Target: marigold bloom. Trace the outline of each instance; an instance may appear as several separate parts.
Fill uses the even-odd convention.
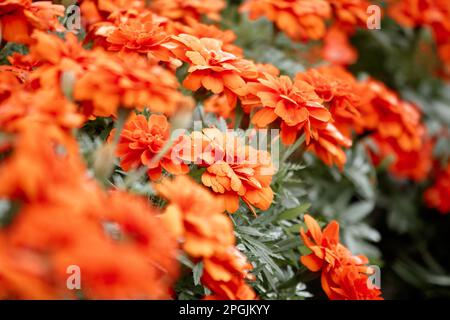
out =
[[[31,34],[34,29],[45,31],[61,31],[64,29],[58,20],[58,18],[64,16],[64,6],[52,4],[52,1],[42,1],[32,2],[32,0],[5,0],[0,3],[0,25],[2,25],[1,35],[4,40],[13,42],[29,44],[31,41]]]
[[[363,120],[360,114],[360,99],[359,95],[361,91],[360,86],[354,76],[341,67],[337,66],[326,66],[324,67],[314,68],[302,73],[297,74],[296,79],[305,81],[314,87],[316,93],[324,101],[324,105],[328,108],[334,120],[333,124],[349,139],[355,127],[360,126]]]
[[[243,50],[239,47],[233,43],[236,39],[235,33],[231,30],[220,30],[217,26],[204,24],[190,17],[186,17],[185,23],[174,22],[171,26],[173,33],[177,35],[182,34],[186,34],[194,36],[198,38],[212,38],[222,41],[222,50],[231,53],[238,57],[243,57]]]
[[[173,37],[176,43],[173,51],[176,57],[189,64],[188,75],[183,81],[183,85],[189,90],[196,91],[202,86],[216,94],[224,93],[227,97],[230,106],[235,105],[237,96],[243,96],[248,94],[246,80],[255,79],[258,75],[258,71],[255,65],[251,61],[240,58],[231,53],[222,50],[222,42],[218,40],[210,38],[198,38],[185,34],[181,34]]]
[[[245,202],[254,214],[253,206],[266,211],[270,206],[273,200],[274,195],[270,185],[274,172],[274,168],[268,152],[257,150],[250,146],[244,145],[238,140],[240,139],[230,133],[225,134],[215,128],[203,129],[203,132],[193,132],[190,138],[183,145],[184,151],[183,158],[192,161],[198,165],[206,167],[206,171],[202,174],[202,183],[206,186],[211,187],[213,191],[221,196],[225,202],[226,210],[231,213],[237,212],[239,206],[239,197]]]
[[[169,1],[163,0],[155,0],[151,2],[150,7],[153,11],[159,15],[170,18],[172,20],[183,20],[189,17],[198,20],[203,16],[216,21],[221,20],[220,12],[227,6],[224,0],[204,0],[200,1],[196,0],[173,0]]]
[[[165,180],[154,186],[160,195],[170,202],[161,218],[167,227],[181,240],[184,251],[192,257],[203,261],[203,272],[201,280],[203,284],[213,291],[213,295],[205,299],[233,299],[240,300],[255,299],[256,295],[253,289],[244,281],[254,279],[249,273],[253,267],[247,260],[235,247],[235,239],[232,221],[223,213],[224,207],[211,193],[185,176],[178,176],[173,181]]]
[[[137,168],[141,166],[148,166],[147,174],[153,180],[159,179],[162,173],[163,168],[168,172],[174,174],[186,174],[189,170],[186,164],[179,159],[173,159],[170,149],[158,162],[153,160],[159,153],[163,151],[164,146],[169,142],[170,136],[170,125],[164,115],[160,115],[152,114],[148,120],[142,115],[132,115],[125,125],[121,133],[117,147],[117,156],[121,158],[120,165],[125,171]],[[110,134],[109,141],[113,140],[117,129],[113,129]]]
[[[327,0],[330,4],[332,11],[334,20],[337,26],[348,33],[352,33],[357,26],[362,27],[366,27],[369,16],[367,8],[371,5],[371,2],[366,0]]]
[[[256,112],[251,121],[258,127],[265,127],[277,119],[281,119],[281,135],[282,141],[286,144],[290,144],[294,143],[299,132],[304,132],[307,145],[313,139],[318,139],[318,129],[323,129],[331,119],[331,114],[323,105],[323,100],[316,93],[313,87],[304,81],[296,79],[294,83],[289,77],[285,76],[276,77],[266,74],[264,79],[260,78],[258,83],[252,83],[249,85],[250,91],[260,99],[263,108]]]
[[[292,39],[296,41],[317,40],[323,37],[326,29],[325,20],[329,18],[331,13],[329,2],[322,0],[315,1],[303,0],[248,0],[241,6],[240,11],[249,13],[249,17],[253,20],[263,16],[274,22],[278,28],[284,32]]]
[[[163,61],[169,61],[171,57],[169,49],[164,46],[169,37],[163,26],[161,26],[150,11],[133,18],[123,19],[116,25],[113,23],[105,22],[94,26],[93,36],[102,39],[98,42],[103,45],[107,50],[125,53],[133,52],[144,53],[151,59],[156,62]]]
[[[432,208],[436,208],[438,210],[443,214],[447,214],[450,213],[450,163],[444,169],[437,170],[436,177],[434,184],[425,191],[424,198],[427,205]]]
[[[390,165],[389,170],[398,177],[411,178],[415,180],[421,180],[425,178],[430,169],[431,146],[424,126],[421,122],[421,115],[417,107],[405,101],[402,101],[395,93],[384,86],[383,84],[373,80],[370,80],[362,84],[362,88],[366,93],[365,98],[361,98],[360,111],[363,120],[362,128],[356,129],[360,132],[371,132],[371,136],[378,150],[374,150],[371,153],[372,158],[375,163],[380,163],[383,158],[389,155],[394,155],[394,162]],[[414,161],[410,162],[411,157],[420,157],[423,162]]]
[[[256,295],[252,288],[248,286],[245,280],[254,280],[254,276],[249,273],[254,267],[246,260],[248,259],[234,247],[229,247],[218,252],[212,257],[204,260],[204,266],[201,280],[206,286],[212,290],[214,294],[204,297],[208,300],[256,300]]]
[[[145,6],[145,1],[141,0],[79,0],[82,17],[88,26],[92,24],[96,23],[100,21],[105,21],[111,14],[116,13],[121,11],[132,10],[143,10]]]
[[[324,37],[323,42],[322,55],[324,59],[334,64],[343,66],[350,65],[356,62],[358,57],[357,50],[352,46],[350,42],[347,33],[338,27],[334,26],[327,30],[326,34]]]
[[[428,136],[423,137],[424,140],[420,148],[407,151],[400,147],[396,139],[390,138],[383,138],[378,134],[376,133],[371,136],[371,138],[375,145],[374,150],[370,150],[371,158],[375,165],[379,165],[383,160],[388,159],[391,161],[388,166],[389,172],[395,177],[414,180],[419,182],[424,180],[428,177],[433,165],[433,148],[434,144]]]
[[[82,124],[85,118],[77,111],[77,106],[69,101],[57,92],[49,89],[40,89],[33,91],[18,91],[6,100],[0,103],[0,126],[5,131],[11,132],[15,131],[17,121],[21,122],[26,120],[30,120],[48,124],[49,126],[57,125],[64,129],[79,128]]]
[[[366,257],[362,256],[353,256],[351,252],[339,242],[339,224],[335,221],[330,222],[322,231],[318,223],[310,215],[304,215],[305,223],[308,229],[306,233],[301,227],[300,233],[305,245],[312,253],[302,256],[300,260],[310,271],[316,272],[321,271],[321,280],[323,289],[329,298],[333,300],[351,300],[355,299],[362,300],[377,300],[382,299],[380,290],[375,287],[369,287],[368,275],[372,273],[371,269],[365,265],[368,261]]]
[[[347,158],[345,153],[340,147],[350,148],[353,142],[348,138],[343,135],[333,124],[329,123],[324,129],[319,129],[319,138],[311,143],[309,149],[313,151],[323,162],[329,166],[335,165],[342,170]]]
[[[182,247],[191,257],[210,257],[222,247],[234,246],[235,242],[232,223],[230,219],[223,213],[224,208],[222,203],[219,201],[206,189],[197,184],[185,176],[177,176],[174,180],[170,181],[166,179],[159,183],[154,185],[157,191],[161,196],[169,201],[169,205],[166,208],[165,213],[161,216],[164,222],[172,232],[173,234],[182,239]]]
[[[120,57],[116,55],[106,53],[98,48],[90,53],[97,58],[89,65],[87,69],[75,83],[74,92],[74,99],[83,103],[83,109],[86,114],[97,116],[105,116],[116,115],[118,107],[142,109],[148,107],[151,111],[164,113],[169,115],[181,108],[185,107],[185,98],[177,89],[179,84],[174,74],[158,65],[152,64],[143,57],[138,56],[130,57]]]

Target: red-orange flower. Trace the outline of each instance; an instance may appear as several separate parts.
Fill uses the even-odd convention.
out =
[[[101,49],[91,51],[92,56],[95,56],[95,60],[75,83],[74,92],[74,99],[83,103],[84,112],[89,115],[100,116],[116,115],[118,107],[135,108],[142,111],[147,106],[151,111],[164,113],[169,115],[181,108],[186,107],[184,97],[177,89],[179,85],[174,74],[158,65],[150,63],[146,58],[138,56],[130,57],[122,57],[106,53]]]
[[[321,280],[323,289],[329,298],[333,300],[377,300],[382,299],[378,288],[369,286],[368,275],[373,272],[370,267],[364,266],[368,262],[366,257],[362,256],[353,256],[351,252],[339,242],[339,224],[335,221],[330,222],[322,231],[318,223],[310,215],[304,215],[305,223],[308,229],[306,233],[301,227],[300,233],[305,245],[312,253],[302,256],[300,260],[310,271],[316,272],[321,271]]]
[[[436,178],[433,185],[425,191],[424,197],[425,201],[429,207],[438,209],[442,214],[446,214],[450,213],[450,162],[445,168],[438,170],[437,169]]]
[[[232,222],[223,212],[223,205],[209,192],[185,176],[178,176],[173,181],[165,180],[154,186],[160,195],[170,202],[161,218],[165,224],[181,242],[184,250],[197,261],[202,258],[203,266],[202,283],[214,293],[210,296],[205,299],[225,299],[242,300],[255,299],[256,295],[252,288],[245,282],[254,278],[248,273],[254,268],[241,253],[235,248],[235,239]]]
[[[145,7],[145,1],[141,0],[79,0],[81,12],[83,19],[88,26],[92,24],[96,23],[100,21],[105,21],[110,15],[121,11],[132,10],[143,10]]]
[[[216,253],[221,247],[235,246],[235,239],[233,233],[233,226],[231,220],[223,213],[224,207],[220,201],[217,201],[213,194],[190,179],[184,176],[178,176],[172,181],[166,179],[159,183],[154,185],[159,195],[168,200],[169,204],[166,208],[162,218],[164,222],[174,235],[182,240],[182,248],[191,256],[196,258],[203,257],[210,257]]]
[[[296,79],[294,83],[289,77],[285,76],[275,77],[269,74],[265,74],[265,78],[260,78],[258,83],[253,83],[249,84],[250,91],[260,99],[263,108],[256,112],[251,121],[258,127],[265,127],[277,119],[281,119],[281,135],[282,141],[286,144],[290,144],[294,143],[299,132],[305,132],[306,144],[310,144],[311,139],[318,139],[318,129],[323,129],[331,119],[331,114],[323,105],[323,100],[316,93],[313,87],[304,81]]]
[[[176,45],[173,51],[176,57],[189,64],[188,75],[182,83],[189,90],[196,91],[202,86],[216,94],[224,93],[227,97],[230,106],[235,105],[238,96],[245,96],[248,92],[245,80],[254,79],[258,76],[258,71],[255,65],[251,61],[240,58],[229,52],[223,51],[221,41],[210,38],[197,38],[193,36],[185,34],[181,34],[172,38],[176,41]]]
[[[198,38],[212,38],[222,41],[222,50],[231,53],[238,57],[243,57],[243,50],[239,47],[233,43],[236,39],[235,33],[231,30],[220,30],[217,26],[213,25],[204,24],[190,17],[186,17],[185,23],[175,22],[170,25],[170,28],[173,33],[177,35],[182,34],[188,34],[194,36]]]
[[[57,19],[64,15],[64,6],[52,4],[51,1],[42,1],[32,2],[32,0],[5,0],[0,3],[0,25],[2,26],[1,33],[2,38],[8,41],[29,44],[32,40],[30,36],[34,29],[45,31],[62,31],[64,29]]]
[[[148,120],[142,115],[135,115],[133,114],[125,125],[121,133],[117,147],[117,155],[121,158],[120,166],[126,171],[143,166],[147,166],[147,171],[148,175],[152,180],[156,180],[160,178],[163,169],[172,174],[178,174],[187,173],[189,169],[186,164],[179,159],[173,159],[172,151],[168,150],[161,159],[155,160],[158,155],[169,141],[171,132],[169,123],[164,115],[160,115],[152,114]],[[116,129],[112,129],[109,139],[112,142],[116,133]]]
[[[325,20],[329,18],[331,13],[329,2],[322,0],[313,1],[305,0],[248,0],[241,6],[240,11],[249,13],[250,19],[256,19],[263,16],[274,22],[279,29],[283,31],[292,39],[298,41],[305,41],[310,39],[317,40],[323,37],[326,29]]]
[[[0,166],[0,177],[3,183],[0,187],[0,198],[18,204],[19,208],[7,228],[0,229],[0,297],[12,299],[77,299],[76,292],[67,288],[67,272],[71,266],[80,267],[82,274],[80,294],[89,299],[166,299],[170,297],[170,289],[177,275],[175,238],[170,236],[146,200],[120,192],[107,194],[88,177],[86,168],[77,154],[77,146],[70,146],[60,129],[28,119],[17,133],[11,147],[13,152],[3,160]]]
[[[371,154],[375,163],[379,163],[386,155],[393,155],[395,158],[390,168],[395,175],[403,177],[412,178],[416,180],[425,178],[430,168],[430,156],[431,146],[426,144],[430,142],[426,135],[425,126],[421,122],[421,115],[417,107],[405,101],[403,101],[392,91],[387,88],[381,83],[373,80],[370,80],[362,84],[362,88],[366,91],[366,96],[362,100],[360,107],[361,114],[364,121],[359,132],[366,131],[371,132],[376,146],[379,150],[374,150]],[[410,162],[411,157],[415,157],[420,156],[423,161],[420,165],[417,161]],[[412,164],[418,165],[415,173]]]
[[[162,16],[170,18],[172,20],[183,20],[189,17],[199,20],[203,16],[215,21],[221,20],[220,12],[227,6],[224,0],[204,0],[200,1],[196,0],[173,0],[169,1],[163,0],[155,0],[151,2],[150,7],[154,12]]]
[[[204,260],[203,272],[201,281],[209,288],[213,291],[213,294],[205,297],[208,300],[256,300],[256,295],[252,288],[244,280],[254,280],[254,276],[249,273],[254,267],[247,260],[245,256],[234,247],[229,247],[223,249],[210,258]]]
[[[267,210],[270,206],[273,200],[274,195],[270,185],[274,172],[274,168],[269,155],[266,151],[257,150],[250,146],[244,145],[237,137],[230,133],[223,133],[217,129],[211,128],[209,129],[204,129],[203,132],[193,132],[189,140],[184,142],[183,149],[183,158],[194,162],[195,164],[206,167],[206,171],[202,175],[202,181],[205,186],[211,187],[213,191],[221,196],[225,202],[226,210],[231,213],[237,212],[239,206],[239,197],[243,200],[254,213],[253,205],[262,210]]]
[[[126,53],[134,52],[146,54],[152,60],[156,62],[163,61],[169,61],[171,57],[170,50],[164,45],[170,37],[166,32],[164,27],[155,19],[154,14],[148,11],[132,18],[122,17],[117,24],[109,22],[104,22],[94,25],[93,37],[97,38],[97,42],[102,45],[108,50],[117,52]]]

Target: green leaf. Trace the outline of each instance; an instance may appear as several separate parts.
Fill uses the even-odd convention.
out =
[[[201,284],[200,280],[202,276],[203,272],[203,262],[199,262],[201,263],[197,263],[193,269],[193,280],[195,285],[199,285]]]
[[[299,216],[303,214],[310,208],[311,204],[309,203],[304,203],[294,208],[289,209],[281,213],[278,217],[277,221],[284,220],[290,220],[298,218]]]

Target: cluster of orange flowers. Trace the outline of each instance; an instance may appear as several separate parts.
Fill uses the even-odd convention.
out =
[[[350,64],[355,62],[357,58],[357,52],[350,44],[348,37],[353,34],[357,27],[365,27],[369,16],[367,8],[372,4],[366,0],[320,0],[316,1],[302,0],[246,0],[240,9],[243,12],[248,12],[250,19],[256,19],[263,16],[274,22],[277,28],[284,32],[294,41],[320,40],[324,39],[323,55],[325,59],[334,63],[344,65]],[[329,20],[332,25],[327,26]]]
[[[336,221],[332,221],[322,230],[317,222],[310,215],[305,215],[304,218],[308,230],[306,232],[301,228],[300,233],[305,245],[311,252],[310,254],[301,256],[301,261],[310,271],[317,272],[321,271],[321,282],[324,291],[331,300],[382,300],[381,291],[375,285],[370,282],[369,276],[375,271],[367,266],[368,260],[365,256],[353,256],[351,252],[339,242],[339,225]]]
[[[2,35],[5,40],[27,44],[30,53],[8,56],[10,66],[0,66],[0,125],[7,138],[1,141],[0,196],[11,204],[12,223],[0,229],[0,298],[74,298],[74,293],[66,288],[67,266],[78,265],[82,270],[82,295],[88,298],[170,298],[172,287],[178,275],[177,259],[179,246],[196,262],[203,262],[202,283],[213,292],[207,299],[256,299],[256,294],[248,283],[252,266],[237,248],[231,219],[223,212],[235,213],[241,199],[255,215],[255,208],[266,211],[275,200],[271,184],[275,170],[268,152],[255,149],[234,135],[211,128],[173,136],[172,116],[181,110],[192,110],[195,101],[181,93],[177,73],[182,65],[188,66],[182,87],[205,96],[205,109],[233,121],[235,109],[240,105],[256,128],[279,126],[281,139],[288,146],[304,134],[306,147],[329,166],[336,165],[342,169],[346,161],[345,149],[350,148],[355,134],[371,135],[377,149],[370,152],[376,164],[390,154],[396,155],[389,168],[394,175],[419,180],[428,176],[432,166],[431,145],[417,109],[374,80],[359,81],[342,67],[320,67],[300,73],[293,79],[280,73],[274,66],[258,64],[244,58],[242,50],[233,43],[236,37],[233,32],[200,22],[201,16],[217,21],[226,3],[222,0],[188,0],[158,1],[86,0],[80,2],[87,33],[84,43],[68,31],[62,37],[47,31],[62,31],[58,19],[65,9],[61,6],[28,0],[7,0],[0,4]],[[345,50],[348,35],[366,21],[367,1],[250,0],[241,7],[253,18],[265,15],[294,40],[333,38],[332,33],[342,33]],[[124,125],[113,130],[108,139],[120,160],[120,167],[126,171],[144,167],[158,194],[169,202],[162,213],[143,199],[118,190],[105,191],[92,179],[79,154],[73,132],[88,120],[103,116],[117,119],[124,109],[130,114]],[[302,238],[313,253],[301,259],[312,272],[322,270],[322,285],[330,299],[380,299],[380,291],[366,286],[370,271],[365,257],[355,257],[339,242],[338,225],[333,221],[323,232],[311,217],[305,216],[308,233],[302,232]],[[429,204],[446,210],[448,198],[441,192],[448,189],[448,175],[443,175],[425,196]],[[195,166],[202,171],[201,181],[211,192],[184,176]],[[154,183],[167,173],[180,176]],[[345,64],[355,56],[351,53],[339,64]],[[333,26],[327,29],[327,19],[333,19]],[[327,51],[331,58],[336,52]]]
[[[439,56],[443,63],[443,68],[442,72],[447,78],[450,74],[450,3],[445,0],[390,0],[389,15],[400,24],[410,28],[423,27],[427,27],[431,29],[436,43]]]
[[[24,119],[6,148],[10,155],[1,162],[0,177],[3,182],[0,188],[0,197],[10,203],[11,223],[2,227],[0,235],[0,298],[47,299],[75,298],[77,293],[67,287],[68,267],[77,265],[81,270],[81,294],[86,298],[94,299],[117,298],[145,298],[158,299],[170,297],[172,286],[177,277],[178,269],[176,262],[176,241],[168,236],[155,212],[145,200],[120,191],[105,192],[87,175],[87,171],[77,153],[75,142],[68,145],[66,133],[58,129],[39,122],[39,119]]]
[[[94,50],[86,50],[73,33],[66,33],[64,39],[42,31],[60,30],[55,16],[62,16],[63,8],[46,2],[35,3],[17,0],[2,3],[0,14],[3,23],[9,23],[3,34],[5,40],[28,43],[29,54],[8,56],[11,66],[2,66],[0,89],[0,123],[6,138],[1,141],[0,150],[4,156],[0,168],[0,176],[4,183],[0,189],[0,197],[11,205],[11,223],[0,232],[0,298],[74,298],[80,294],[86,298],[136,298],[165,299],[172,297],[172,288],[178,274],[176,239],[182,241],[184,250],[194,259],[200,259],[204,265],[202,281],[214,293],[207,299],[256,299],[256,294],[246,282],[253,277],[248,273],[253,267],[236,248],[232,223],[224,213],[223,203],[191,181],[183,178],[157,186],[159,193],[171,202],[163,216],[145,200],[121,191],[103,191],[90,176],[78,153],[78,146],[70,130],[82,126],[87,119],[103,116],[117,116],[120,108],[145,109],[170,116],[181,108],[192,108],[193,102],[180,93],[174,70],[180,63],[178,55],[182,50],[180,40],[187,36],[183,32],[191,31],[200,35],[212,35],[218,28],[195,21],[204,13],[214,20],[224,5],[223,1],[198,2],[180,1],[166,9],[163,3],[153,12],[145,8],[143,1],[83,1],[82,8],[88,15],[89,39],[94,40]],[[117,151],[125,171],[145,165],[152,180],[158,180],[163,169],[172,174],[188,173],[188,165],[173,160],[171,149],[158,159],[171,134],[171,127],[165,115],[152,114],[149,118],[132,113],[118,136]],[[247,203],[263,208],[270,206],[273,196],[269,185],[273,170],[261,178],[261,166],[270,166],[270,161],[263,164],[236,164],[232,186],[236,187],[236,179],[242,179],[240,187],[229,191],[235,209],[241,195]],[[77,265],[82,271],[81,290],[75,293],[66,287],[67,267]],[[223,40],[239,55],[240,50],[232,45],[234,33],[222,32]],[[179,17],[170,17],[183,23],[155,15],[173,14],[176,4],[180,8]],[[117,133],[114,128],[109,139],[114,145]],[[223,183],[221,174],[216,172],[215,180]],[[177,232],[168,237],[166,229]],[[174,211],[180,220],[173,218]],[[168,226],[160,226],[163,220]]]

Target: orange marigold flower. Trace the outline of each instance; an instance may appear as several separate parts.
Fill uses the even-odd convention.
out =
[[[318,130],[319,134],[319,138],[311,143],[309,149],[315,153],[323,162],[329,166],[335,165],[342,170],[345,163],[347,159],[345,152],[340,147],[350,148],[353,142],[348,138],[343,135],[332,123],[328,123],[326,127]]]
[[[189,169],[187,165],[179,159],[174,159],[171,151],[166,152],[160,160],[156,161],[154,159],[159,153],[163,151],[164,146],[168,143],[171,135],[170,126],[165,115],[160,115],[152,114],[148,120],[142,115],[135,115],[133,114],[127,122],[121,132],[117,148],[117,156],[120,157],[120,166],[126,171],[137,168],[141,166],[148,166],[147,172],[150,179],[155,180],[160,178],[163,169],[172,174],[183,174],[188,173]],[[116,133],[116,128],[110,132],[109,141],[113,140]],[[181,137],[177,138],[178,142]]]
[[[27,44],[31,43],[31,33],[36,29],[44,31],[62,31],[64,30],[63,26],[59,23],[58,18],[64,16],[65,7],[61,5],[56,5],[49,1],[42,1],[32,2],[32,0],[5,0],[0,3],[0,24],[3,28],[0,30],[2,38],[8,41]]]
[[[220,30],[217,26],[204,24],[190,17],[186,17],[185,23],[174,22],[171,26],[173,33],[177,35],[182,34],[188,34],[194,36],[198,38],[212,38],[222,41],[222,50],[231,53],[238,57],[243,57],[243,49],[232,43],[237,39],[235,33],[231,30]]]
[[[424,129],[420,122],[421,116],[419,110],[413,105],[407,102],[400,100],[398,96],[392,91],[385,87],[381,82],[370,80],[363,84],[369,98],[368,102],[369,106],[361,105],[361,113],[365,120],[365,130],[376,130],[382,138],[394,138],[397,140],[399,147],[406,151],[416,150],[422,146],[422,138],[424,134]]]
[[[233,226],[231,220],[223,213],[224,209],[223,204],[215,198],[213,194],[206,189],[197,184],[186,176],[178,176],[172,181],[166,179],[159,183],[154,185],[159,195],[168,200],[169,204],[166,208],[162,218],[164,222],[172,232],[173,234],[182,239],[182,247],[189,255],[196,258],[203,257],[211,257],[222,247],[235,246],[235,239],[233,233]]]
[[[189,64],[188,75],[182,83],[189,90],[196,91],[202,86],[216,94],[224,93],[227,97],[230,106],[235,105],[237,96],[243,96],[248,93],[246,84],[246,80],[251,79],[256,79],[258,72],[256,67],[251,61],[240,58],[229,52],[223,51],[221,41],[210,38],[200,38],[185,34],[181,34],[172,38],[176,41],[176,46],[173,50],[176,57]]]
[[[356,49],[352,46],[350,42],[347,34],[341,28],[334,26],[327,30],[326,34],[324,37],[323,42],[322,55],[324,59],[334,64],[343,66],[350,65],[356,62],[358,58],[358,54]]]
[[[326,66],[324,67],[314,68],[302,73],[297,74],[296,79],[303,80],[313,86],[318,96],[324,100],[324,105],[327,106],[333,118],[334,124],[346,137],[350,138],[355,126],[361,125],[363,120],[360,113],[360,86],[352,74],[348,73],[344,68],[337,66]]]
[[[248,273],[254,268],[247,260],[235,247],[235,239],[232,222],[228,216],[223,213],[223,205],[208,191],[185,176],[178,176],[173,181],[165,180],[154,186],[160,195],[169,201],[162,218],[173,234],[179,238],[185,251],[192,257],[203,261],[203,272],[201,280],[203,284],[212,290],[213,294],[205,299],[229,299],[242,300],[255,299],[256,295],[253,289],[244,281],[255,279]]]
[[[84,121],[84,117],[78,113],[77,106],[55,91],[48,89],[39,89],[34,91],[26,91],[24,90],[15,92],[12,96],[0,104],[0,126],[5,131],[10,132],[14,132],[17,126],[17,122],[30,121],[36,121],[42,123],[46,123],[50,126],[56,125],[63,129],[70,129],[80,127]]]
[[[375,133],[371,137],[375,145],[373,149],[370,149],[371,158],[375,165],[379,165],[384,159],[390,159],[388,166],[389,171],[394,177],[411,179],[415,181],[422,181],[427,178],[432,168],[433,162],[433,149],[434,143],[429,137],[425,136],[423,138],[424,140],[420,148],[407,151],[400,147],[396,139],[392,138],[382,138],[379,134]]]
[[[141,0],[79,0],[81,12],[83,19],[88,26],[92,24],[96,23],[100,21],[105,21],[110,15],[121,11],[132,10],[143,10],[145,7],[145,1]]]
[[[83,103],[84,112],[89,115],[100,116],[106,116],[115,115],[119,107],[134,108],[141,110],[147,107],[154,112],[160,112],[169,115],[184,107],[186,101],[183,95],[177,89],[179,85],[174,74],[158,65],[152,64],[143,57],[138,56],[130,57],[121,57],[116,55],[108,54],[98,48],[90,53],[97,58],[80,77],[75,83],[74,92],[74,99]]]
[[[122,18],[118,24],[108,22],[104,22],[94,25],[93,37],[100,38],[97,42],[105,47],[107,50],[125,53],[135,52],[140,53],[145,53],[151,60],[156,62],[163,61],[169,61],[171,57],[170,50],[164,44],[168,41],[169,37],[164,28],[155,18],[152,12],[146,12],[133,18]]]
[[[323,289],[329,298],[333,300],[351,300],[355,299],[360,300],[377,300],[382,299],[380,290],[374,286],[369,286],[368,276],[374,271],[370,267],[364,266],[369,262],[365,256],[353,256],[351,252],[339,242],[339,224],[335,221],[330,222],[322,231],[318,223],[310,215],[304,215],[305,223],[308,229],[306,233],[301,227],[300,233],[305,245],[312,253],[302,256],[300,260],[310,271],[316,272],[321,271],[321,280]]]
[[[153,0],[150,5],[150,8],[159,15],[170,18],[172,20],[183,20],[189,17],[198,20],[203,16],[205,16],[210,19],[217,21],[221,20],[220,12],[227,6],[224,0],[204,0],[200,1],[196,0],[173,0],[169,1],[163,0]]]
[[[264,79],[260,78],[258,83],[253,83],[249,84],[250,91],[260,99],[263,108],[256,112],[251,121],[258,127],[265,127],[279,118],[281,122],[281,135],[282,141],[286,144],[290,144],[294,143],[299,132],[304,132],[307,144],[313,139],[318,139],[318,129],[325,128],[327,123],[331,120],[331,114],[323,105],[323,100],[316,93],[314,89],[311,85],[304,81],[297,79],[293,82],[289,77],[285,76],[275,77],[266,73]]]
[[[426,190],[424,196],[425,201],[428,206],[432,208],[436,208],[438,210],[443,214],[447,214],[450,213],[450,162],[446,167],[437,171],[435,180],[433,185]]]
[[[296,41],[305,41],[310,39],[315,40],[321,39],[325,34],[326,29],[325,20],[329,18],[331,13],[329,2],[322,0],[313,1],[305,0],[248,0],[241,6],[240,11],[249,13],[250,19],[255,19],[264,16],[275,23],[277,27],[288,35],[292,39]]]
[[[256,295],[252,288],[244,280],[254,280],[254,276],[249,273],[254,267],[247,260],[245,256],[234,247],[229,247],[218,252],[212,257],[205,259],[204,261],[202,278],[201,279],[204,284],[213,291],[213,295],[206,296],[205,299],[210,300],[256,300]]]
[[[369,15],[367,11],[368,7],[371,5],[371,1],[361,0],[327,0],[330,4],[335,22],[340,29],[345,31],[348,33],[352,33],[356,26],[362,27],[366,27],[367,22]]]
[[[266,211],[270,206],[273,200],[274,195],[270,185],[274,172],[274,168],[269,155],[267,152],[255,149],[251,146],[243,145],[239,138],[230,133],[223,133],[215,128],[203,129],[203,132],[193,132],[189,140],[185,141],[183,158],[192,161],[198,165],[207,167],[201,178],[204,185],[212,188],[215,193],[220,194],[224,201],[227,212],[233,213],[237,211],[239,207],[239,197],[245,202],[254,214],[253,206]]]

